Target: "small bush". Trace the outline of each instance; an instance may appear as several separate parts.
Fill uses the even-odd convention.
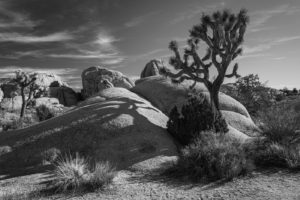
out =
[[[212,181],[220,179],[224,179],[229,180],[240,175],[245,174],[251,170],[252,168],[251,162],[247,159],[242,145],[238,141],[234,139],[230,139],[226,137],[222,134],[217,134],[211,131],[207,131],[201,133],[193,142],[182,150],[179,158],[178,162],[175,167],[177,173],[184,175],[187,175],[196,181]]]
[[[211,108],[209,101],[201,94],[197,95],[194,95],[189,98],[187,104],[183,105],[181,111],[181,115],[178,111],[176,105],[171,111],[167,125],[168,130],[175,139],[180,143],[184,145],[188,144],[202,131],[210,130],[214,129],[217,132],[227,132],[228,128],[227,124],[225,120],[220,113],[217,115],[217,119],[214,124],[214,114]]]
[[[45,105],[41,105],[37,107],[36,110],[37,115],[39,119],[39,121],[42,121],[47,120],[55,116],[55,115],[52,110]]]
[[[264,167],[283,167],[291,169],[300,169],[300,115],[294,110],[284,104],[282,104],[260,113],[259,115],[264,138],[255,145],[254,153],[252,153],[253,160],[255,161],[256,165]]]
[[[76,191],[81,190],[87,190],[91,191],[102,188],[107,185],[111,183],[116,173],[114,168],[107,162],[100,162],[95,164],[95,167],[91,168],[89,162],[85,159],[76,154],[74,158],[72,156],[68,156],[57,161],[55,165],[55,169],[53,173],[55,177],[53,184],[54,188],[56,188],[56,191],[60,191],[64,192],[70,190]]]
[[[87,187],[91,190],[95,190],[111,183],[116,173],[114,167],[113,169],[109,162],[104,162],[102,163],[96,163],[96,164],[90,175],[89,180],[86,184],[87,184]]]
[[[294,142],[300,139],[300,133],[296,131],[300,129],[300,114],[298,113],[287,105],[283,104],[276,106],[274,106],[267,110],[263,111],[259,113],[259,119],[261,123],[261,129],[263,130],[263,134],[269,141],[273,142],[277,142],[281,144],[289,144]]]
[[[46,164],[51,163],[49,164],[54,163],[55,163],[61,154],[61,151],[58,149],[53,147],[53,148],[48,149],[42,152],[41,155],[43,159],[43,163]]]
[[[267,167],[281,167],[291,169],[300,169],[300,146],[298,145],[294,145],[290,146],[284,145],[278,143],[272,142],[266,141],[268,142],[264,142],[255,150],[253,155],[252,155],[256,165],[258,166]]]
[[[12,148],[9,146],[0,146],[0,156],[1,156],[12,151]]]

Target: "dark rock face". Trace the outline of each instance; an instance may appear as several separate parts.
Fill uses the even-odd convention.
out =
[[[131,81],[128,77],[124,76],[121,72],[116,71],[107,69],[99,66],[95,66],[87,69],[82,72],[82,82],[83,88],[82,93],[85,98],[89,97],[95,94],[104,89],[112,87],[119,87],[128,89],[133,87],[134,85],[133,81]]]
[[[2,92],[3,90],[3,98],[13,98],[15,96],[19,95],[20,92],[18,91],[19,89],[18,85],[10,80],[11,81],[8,81],[4,83],[2,83],[1,87],[0,85]]]
[[[65,106],[72,106],[77,104],[78,102],[78,96],[76,92],[71,88],[63,86],[64,87],[50,87],[49,90],[49,96],[52,97],[57,98],[59,101],[59,103]]]

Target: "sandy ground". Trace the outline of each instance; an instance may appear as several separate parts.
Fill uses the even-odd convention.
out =
[[[120,171],[114,180],[114,184],[104,191],[100,191],[92,193],[82,194],[63,194],[51,196],[46,196],[36,192],[45,187],[46,183],[49,179],[49,175],[45,173],[40,173],[10,178],[0,177],[0,199],[70,199],[75,200],[85,199],[90,200],[94,199],[127,200],[142,200],[182,199],[197,199],[232,200],[236,199],[255,200],[263,199],[264,200],[275,200],[279,199],[286,200],[292,199],[296,200],[300,200],[300,173],[295,173],[282,170],[265,171],[255,172],[251,175],[244,177],[237,178],[230,182],[223,183],[199,184],[193,184],[185,180],[181,180],[168,177],[162,176],[160,172],[146,172]]]

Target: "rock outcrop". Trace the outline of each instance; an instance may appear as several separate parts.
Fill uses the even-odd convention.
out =
[[[164,68],[163,62],[160,60],[154,59],[147,63],[145,67],[141,73],[140,78],[146,78],[144,77],[155,76],[160,75],[160,69]]]
[[[72,106],[77,104],[78,102],[78,96],[75,91],[71,88],[63,86],[61,87],[50,87],[49,90],[49,96],[53,98],[57,98],[59,101],[59,103],[65,106]]]
[[[47,88],[51,87],[50,86],[53,82],[57,82],[59,85],[60,86],[68,86],[67,83],[63,82],[60,77],[54,74],[50,73],[37,73],[35,84],[36,84],[41,87]]]
[[[99,92],[94,98],[100,97],[107,100],[104,101],[88,103],[77,107],[64,114],[41,123],[27,128],[14,131],[9,134],[0,134],[0,146],[9,146],[13,150],[0,156],[0,166],[3,168],[10,168],[20,166],[35,166],[42,163],[44,153],[54,148],[61,152],[79,152],[84,155],[96,160],[108,160],[118,168],[126,168],[149,159],[161,156],[172,156],[177,155],[177,148],[174,143],[172,138],[168,133],[165,128],[168,117],[151,105],[151,103],[126,89],[122,88],[110,88]]]
[[[163,112],[168,115],[173,107],[176,106],[180,109],[183,104],[186,103],[188,97],[189,91],[189,86],[194,82],[186,81],[177,85],[172,83],[170,79],[159,76],[152,76],[154,77],[149,77],[139,80],[136,86],[130,90],[144,97]],[[240,103],[234,99],[220,92],[219,98],[220,102],[220,108],[222,112],[226,111],[225,112],[224,116],[228,123],[230,125],[235,129],[249,136],[255,135],[258,131],[258,129],[255,125],[251,119],[249,114],[244,106]],[[197,84],[195,88],[197,92],[201,92],[203,94],[209,99],[209,94],[205,86],[201,84]]]
[[[82,72],[82,74],[83,96],[86,98],[91,96],[106,88],[114,86],[115,87],[119,87],[128,89],[134,86],[134,84],[129,78],[125,76],[120,72],[112,70],[109,70],[105,68],[99,66],[95,66],[87,69]]]

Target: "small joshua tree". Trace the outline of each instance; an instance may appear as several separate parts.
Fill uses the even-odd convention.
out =
[[[194,26],[190,32],[190,38],[188,41],[188,48],[185,49],[183,57],[180,54],[177,42],[172,40],[169,45],[169,49],[176,55],[170,58],[170,64],[179,72],[175,73],[165,70],[161,72],[171,78],[175,83],[179,83],[185,80],[193,80],[195,84],[191,85],[191,89],[199,82],[204,83],[210,93],[211,107],[215,114],[219,113],[219,98],[218,96],[220,88],[225,78],[240,77],[237,73],[238,65],[236,62],[231,73],[227,74],[228,69],[232,61],[238,57],[242,52],[241,44],[243,44],[244,36],[249,19],[246,10],[242,9],[237,15],[233,14],[226,10],[222,12],[218,11],[209,16],[210,15],[203,14],[200,24]],[[200,41],[203,41],[208,46],[206,55],[201,59],[197,51],[199,46]],[[213,80],[210,79],[210,70],[212,65],[217,69],[217,77]]]
[[[37,88],[37,86],[35,83],[36,78],[36,74],[34,73],[31,74],[29,73],[24,72],[20,70],[19,70],[15,72],[16,76],[15,75],[14,81],[17,83],[21,90],[22,102],[22,104],[20,116],[21,118],[24,116],[27,105],[30,101],[32,98],[34,92]],[[28,88],[29,90],[28,96],[26,99],[25,93],[25,89]]]

